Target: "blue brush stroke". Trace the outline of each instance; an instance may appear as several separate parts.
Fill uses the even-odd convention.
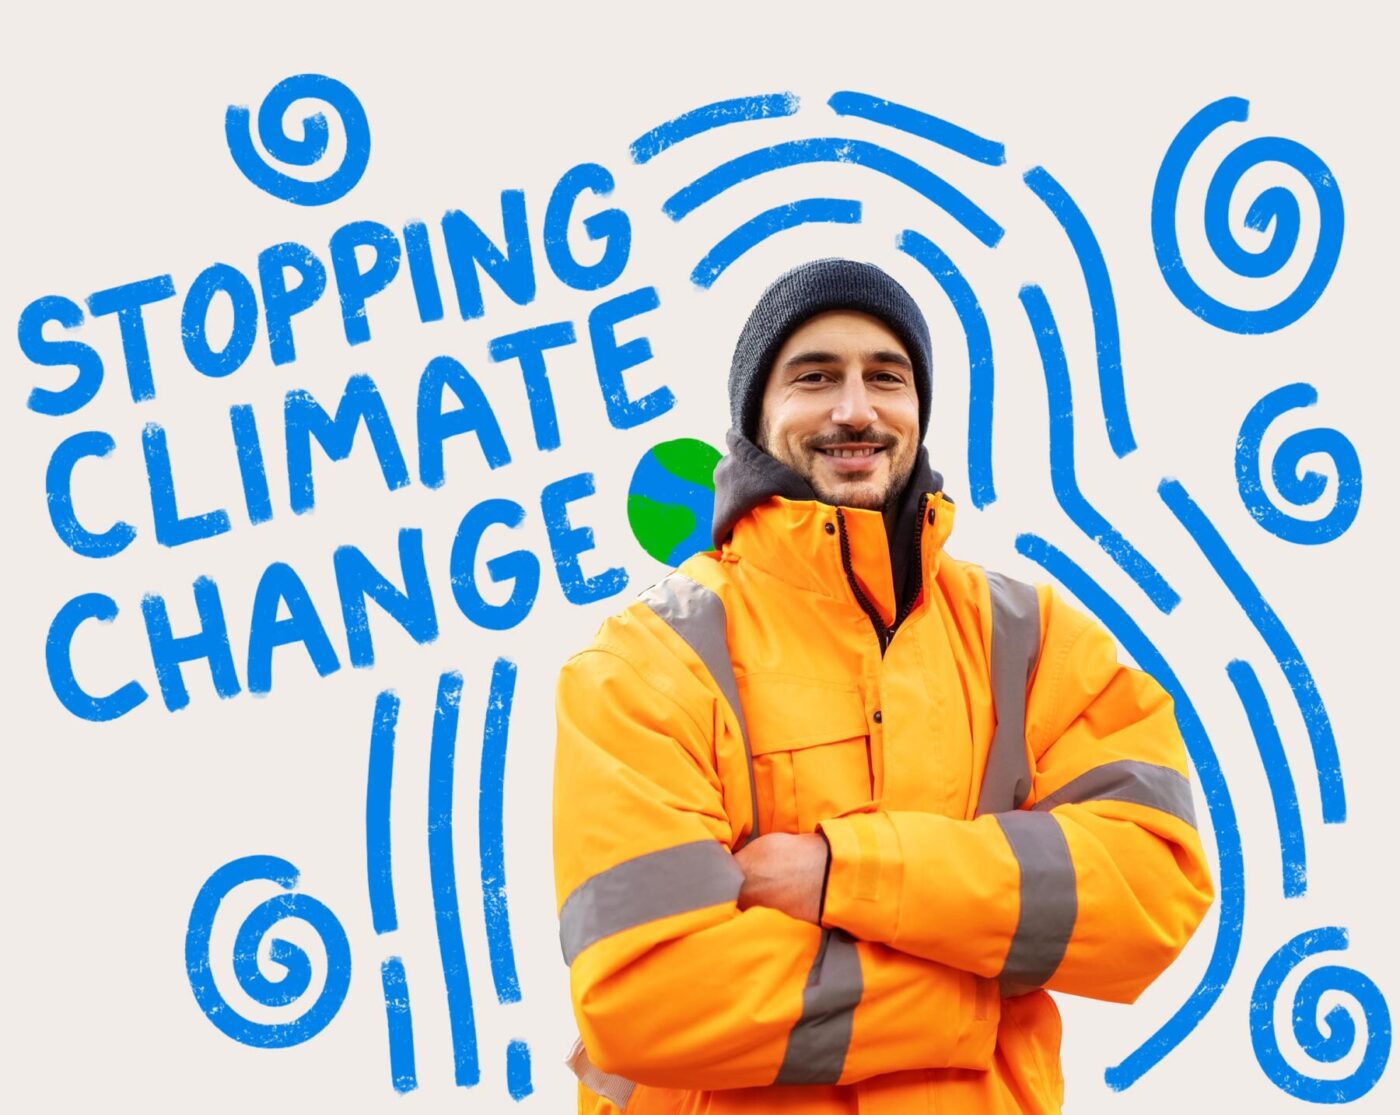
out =
[[[1075,473],[1073,408],[1069,372],[1055,320],[1042,290],[1037,286],[1028,284],[1021,289],[1019,296],[1035,336],[1045,374],[1049,409],[1050,466],[1052,486],[1059,504],[1075,525],[1101,547],[1105,553],[1131,577],[1162,612],[1170,613],[1181,599],[1155,567],[1088,502],[1079,489]]]
[[[1366,1045],[1358,1064],[1347,1076],[1319,1078],[1304,1075],[1290,1066],[1279,1048],[1274,1020],[1276,1000],[1289,973],[1308,957],[1320,952],[1346,950],[1350,939],[1345,928],[1330,926],[1301,933],[1277,950],[1262,969],[1251,997],[1250,1014],[1251,1037],[1257,1061],[1273,1083],[1289,1095],[1310,1103],[1340,1104],[1353,1102],[1369,1092],[1384,1074],[1392,1046],[1392,1022],[1385,996],[1367,975],[1342,965],[1322,965],[1307,973],[1295,987],[1291,1013],[1292,1028],[1299,1047],[1309,1057],[1330,1065],[1347,1058],[1356,1044],[1357,1027],[1348,1008],[1334,1004],[1322,1015],[1323,999],[1346,995],[1357,1004],[1366,1022]]]
[[[1278,828],[1282,861],[1282,888],[1286,898],[1301,897],[1307,890],[1306,850],[1297,794],[1289,765],[1266,697],[1252,667],[1246,661],[1234,660],[1227,665],[1227,672],[1245,709],[1268,781]]]
[[[1289,684],[1309,733],[1317,771],[1324,823],[1343,823],[1346,818],[1345,788],[1331,722],[1312,675],[1296,643],[1204,512],[1195,504],[1179,482],[1168,477],[1159,484],[1158,494],[1195,542],[1270,649]]]
[[[1337,473],[1335,504],[1322,519],[1299,519],[1274,506],[1263,487],[1260,466],[1260,448],[1266,432],[1276,418],[1293,409],[1311,407],[1317,403],[1317,393],[1311,384],[1300,382],[1283,386],[1262,397],[1246,416],[1237,437],[1235,462],[1237,485],[1246,506],[1259,525],[1279,537],[1294,544],[1315,545],[1329,542],[1347,531],[1357,515],[1362,492],[1362,470],[1356,449],[1340,430],[1325,427],[1294,432],[1276,447],[1270,472],[1280,495],[1295,506],[1315,503],[1328,488],[1328,478],[1312,469],[1299,473],[1300,462],[1312,453],[1330,456]]]
[[[721,274],[748,250],[779,232],[808,223],[859,223],[861,219],[861,205],[859,201],[833,198],[807,198],[769,209],[741,225],[718,242],[695,267],[691,274],[691,281],[703,289],[709,289]]]
[[[661,152],[682,141],[708,130],[731,124],[792,115],[800,108],[800,99],[792,93],[776,93],[724,100],[688,111],[648,131],[630,145],[631,156],[635,164],[644,164]]]
[[[948,148],[973,160],[991,166],[1002,166],[1005,161],[1004,144],[980,136],[959,126],[919,110],[867,94],[851,91],[837,91],[826,102],[837,114],[862,118],[912,134]]]
[[[453,780],[456,740],[463,679],[459,672],[445,672],[440,678],[430,749],[427,834],[430,875],[435,919],[444,977],[454,1056],[455,1080],[460,1087],[478,1084],[480,1075],[473,1003],[458,904],[453,844]]]
[[[1046,205],[1064,230],[1076,255],[1086,284],[1095,334],[1101,402],[1110,445],[1120,459],[1138,448],[1131,427],[1126,402],[1116,304],[1106,263],[1096,238],[1085,216],[1062,186],[1045,168],[1036,166],[1024,175],[1025,183]]]
[[[790,141],[746,153],[718,166],[673,194],[663,205],[663,211],[676,222],[735,184],[772,171],[805,164],[833,162],[863,166],[903,183],[945,211],[987,247],[994,247],[1001,239],[1005,230],[961,191],[916,162],[879,145],[865,141],[846,138],[826,137]]]
[[[402,1095],[418,1088],[411,1010],[405,970],[401,957],[389,957],[382,962],[381,976],[388,1032],[391,1077],[394,1090]]]
[[[927,269],[950,300],[964,330],[969,354],[968,469],[972,503],[981,510],[997,499],[993,479],[992,448],[995,380],[991,337],[985,317],[974,292],[952,260],[930,240],[914,230],[903,230],[898,237],[895,245]]]
[[[1126,1089],[1162,1060],[1193,1031],[1218,1000],[1232,974],[1239,952],[1243,926],[1245,883],[1242,847],[1237,818],[1227,783],[1209,736],[1186,691],[1162,655],[1126,611],[1065,554],[1039,536],[1028,533],[1017,536],[1016,549],[1055,578],[1102,622],[1143,670],[1153,676],[1173,698],[1175,714],[1210,813],[1219,864],[1219,925],[1207,970],[1189,997],[1151,1037],[1117,1065],[1105,1070],[1105,1083],[1116,1092]]]
[[[1241,178],[1255,166],[1271,161],[1288,165],[1308,180],[1317,200],[1320,224],[1314,255],[1298,287],[1274,306],[1248,310],[1230,306],[1208,295],[1189,274],[1182,259],[1176,229],[1176,214],[1181,182],[1189,161],[1204,140],[1222,124],[1248,120],[1249,102],[1241,98],[1227,97],[1209,104],[1187,122],[1168,147],[1154,185],[1151,209],[1151,231],[1159,268],[1172,293],[1188,309],[1216,328],[1246,335],[1277,331],[1299,319],[1314,305],[1329,282],[1339,257],[1345,224],[1342,197],[1330,169],[1313,151],[1295,141],[1267,136],[1247,141],[1226,156],[1217,168],[1208,187],[1204,213],[1205,232],[1213,252],[1224,266],[1244,277],[1262,277],[1278,272],[1292,255],[1298,240],[1300,217],[1297,200],[1284,187],[1268,187],[1249,205],[1245,226],[1261,232],[1273,226],[1270,242],[1259,252],[1244,249],[1235,242],[1228,223],[1229,200]]]
[[[518,1102],[533,1093],[530,1050],[528,1044],[519,1040],[512,1040],[507,1047],[507,1085],[510,1096]]]
[[[521,995],[511,936],[506,884],[503,816],[505,768],[510,719],[517,673],[516,663],[499,657],[494,664],[484,724],[479,789],[479,847],[484,914],[491,969],[497,997],[501,1004],[519,1002]]]
[[[380,934],[396,931],[398,925],[393,885],[390,827],[393,761],[396,726],[400,703],[394,691],[384,690],[378,696],[374,707],[366,795],[365,818],[367,883],[374,931]]]

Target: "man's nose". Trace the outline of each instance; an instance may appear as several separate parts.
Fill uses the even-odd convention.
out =
[[[863,430],[879,419],[871,394],[861,373],[857,371],[846,374],[830,418],[834,424]]]

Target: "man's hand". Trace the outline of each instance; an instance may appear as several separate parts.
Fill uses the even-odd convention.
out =
[[[774,833],[757,837],[733,855],[746,876],[737,901],[741,910],[754,906],[764,906],[778,910],[798,919],[820,925],[820,905],[829,852],[825,838],[816,833],[803,835]]]

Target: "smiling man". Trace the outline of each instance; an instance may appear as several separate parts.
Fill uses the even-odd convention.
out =
[[[1111,637],[1055,595],[946,555],[954,510],[922,447],[932,398],[928,326],[906,290],[875,266],[824,259],[787,272],[764,293],[741,333],[731,368],[729,453],[716,470],[715,550],[692,558],[605,626],[559,676],[554,824],[561,937],[581,1037],[572,1054],[582,1112],[1060,1112],[1059,1015],[1046,989],[1130,1003],[1180,951],[1212,899],[1172,702],[1149,676],[1118,664]]]

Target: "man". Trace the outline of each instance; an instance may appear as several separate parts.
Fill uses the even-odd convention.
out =
[[[563,945],[582,1040],[573,1053],[582,1111],[1058,1112],[1062,1103],[1058,1012],[1044,988],[1130,1003],[1181,949],[1213,898],[1170,699],[1147,675],[1118,665],[1111,637],[1056,596],[945,555],[954,510],[924,452],[931,388],[928,327],[907,292],[877,267],[825,259],[786,273],[762,295],[739,339],[728,383],[734,428],[716,475],[715,551],[695,556],[602,628],[593,645],[566,664],[559,681],[554,853]]]

